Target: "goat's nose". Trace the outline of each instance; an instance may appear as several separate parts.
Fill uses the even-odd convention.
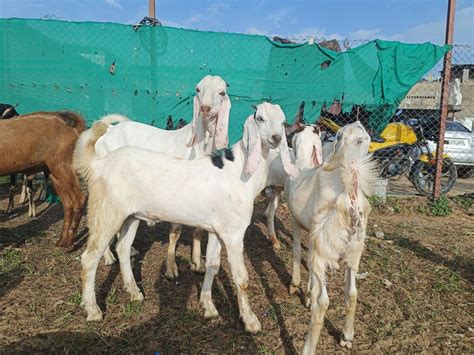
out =
[[[201,108],[201,112],[202,110],[203,114],[207,114],[205,115],[209,114],[209,113],[211,109],[211,107],[206,105],[202,105]]]
[[[277,134],[273,135],[272,136],[273,140],[277,143],[280,143],[282,139],[282,136]]]

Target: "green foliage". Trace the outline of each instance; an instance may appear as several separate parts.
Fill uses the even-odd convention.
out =
[[[377,208],[383,206],[384,202],[383,198],[380,198],[382,197],[376,195],[372,195],[367,197],[369,202],[370,203],[372,207]]]
[[[430,202],[430,206],[431,214],[438,217],[447,216],[452,213],[452,209],[446,196],[441,196],[441,197]]]
[[[76,292],[70,297],[69,302],[77,306],[79,306],[82,300],[82,297],[80,292]]]

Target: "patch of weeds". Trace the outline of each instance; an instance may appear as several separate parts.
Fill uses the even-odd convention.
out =
[[[2,255],[0,255],[0,287],[7,284],[10,276],[16,276],[13,274],[22,274],[25,270],[25,266],[23,258],[19,250],[11,249],[6,249]]]
[[[82,296],[80,292],[76,292],[70,297],[69,302],[70,303],[74,304],[76,306],[80,306],[82,300]]]
[[[23,259],[19,250],[11,249],[6,249],[4,253],[0,256],[0,272],[4,272],[4,273],[14,269],[18,269],[22,265]]]
[[[114,287],[112,287],[112,288],[107,296],[106,301],[107,304],[116,304],[118,300],[117,293],[117,289]]]
[[[199,313],[195,310],[188,310],[181,313],[180,312],[179,318],[183,321],[188,322],[192,322],[200,319],[200,317]]]
[[[263,315],[265,316],[263,317],[269,317],[275,322],[277,322],[277,315],[280,310],[280,305],[274,305],[276,306],[272,306],[265,311]]]
[[[416,207],[416,211],[421,214],[428,215],[430,211],[428,206],[424,204],[422,205],[417,205]]]
[[[384,205],[384,201],[382,197],[375,195],[371,195],[373,196],[368,196],[368,200],[372,207],[377,208],[379,208],[383,206]]]
[[[435,278],[433,286],[434,290],[440,293],[448,293],[457,291],[459,289],[462,278],[458,272],[445,268],[436,268],[434,270],[435,274]]]
[[[262,354],[270,354],[274,353],[269,349],[270,348],[264,345],[260,345],[262,346],[259,346],[258,352]]]
[[[452,197],[451,199],[461,207],[464,211],[469,212],[473,206],[474,204],[474,198],[473,194],[463,194],[465,195],[460,195]]]
[[[139,313],[141,310],[142,306],[142,302],[136,301],[135,301],[127,303],[123,308],[123,311],[127,317],[131,317],[135,314]]]
[[[452,209],[446,196],[441,196],[441,197],[430,202],[430,206],[431,214],[435,216],[447,216],[452,213]]]

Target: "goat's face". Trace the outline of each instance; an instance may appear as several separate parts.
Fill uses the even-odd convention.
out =
[[[292,145],[296,159],[302,159],[305,161],[307,161],[309,166],[316,167],[322,163],[322,143],[320,137],[320,131],[318,127],[313,125],[308,125],[294,135],[292,141]]]
[[[217,116],[218,113],[221,108],[223,102],[227,95],[227,84],[221,77],[217,76],[206,75],[196,86],[196,96],[198,100],[199,104],[199,112],[204,121],[208,120]]]
[[[334,148],[334,154],[339,154],[355,158],[359,158],[367,155],[370,141],[370,137],[363,126],[359,121],[343,126],[337,133]]]
[[[258,105],[255,113],[254,118],[262,144],[272,149],[277,148],[284,138],[286,141],[284,126],[285,116],[279,105],[270,104],[266,102]]]

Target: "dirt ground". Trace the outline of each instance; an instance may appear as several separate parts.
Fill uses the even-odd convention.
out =
[[[71,253],[54,247],[61,230],[62,210],[60,205],[40,207],[38,217],[31,220],[25,215],[26,206],[17,207],[18,217],[10,219],[0,214],[0,352],[40,352],[93,353],[102,352],[127,353],[134,352],[191,353],[299,353],[302,348],[310,316],[300,296],[288,294],[291,277],[291,238],[288,211],[283,203],[278,209],[276,225],[283,248],[278,252],[273,251],[266,235],[263,201],[258,200],[253,221],[245,236],[246,263],[251,283],[249,288],[250,302],[262,325],[262,330],[257,336],[246,333],[239,317],[236,295],[225,253],[222,259],[222,267],[214,283],[213,296],[221,318],[211,320],[205,319],[198,302],[203,276],[190,271],[190,229],[186,229],[178,247],[178,265],[180,276],[176,281],[169,281],[162,275],[167,245],[167,223],[152,227],[141,226],[134,245],[140,254],[133,261],[133,271],[146,297],[143,304],[130,303],[122,284],[118,266],[106,267],[101,262],[97,277],[98,302],[104,313],[104,321],[97,323],[85,323],[85,311],[80,307],[80,257],[87,234],[83,219],[77,243]],[[473,208],[450,201],[454,213],[446,217],[433,217],[425,199],[416,197],[407,199],[391,199],[385,204],[376,204],[370,217],[367,247],[362,257],[358,280],[359,298],[355,327],[354,352],[449,353],[474,353],[473,286],[474,279],[473,256],[474,219]],[[330,304],[318,349],[323,353],[348,353],[338,345],[344,319],[343,274],[341,270],[328,276]],[[5,193],[0,199],[0,211],[6,207]],[[305,266],[303,270],[303,284],[308,276]]]

